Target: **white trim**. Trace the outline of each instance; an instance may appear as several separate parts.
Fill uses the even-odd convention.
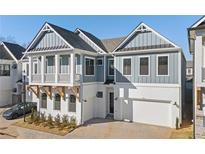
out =
[[[110,66],[109,68],[111,59],[113,62],[113,68],[114,66],[114,58],[108,58],[108,70],[107,68],[108,72],[108,76],[114,76],[115,72],[113,75],[110,75]],[[113,69],[115,70],[114,67]]]
[[[82,32],[78,27],[75,31],[75,32],[78,31],[84,36],[92,43],[96,46],[94,47],[96,47],[105,54],[107,53],[95,43],[88,37],[87,36],[87,35]]]
[[[47,23],[45,23],[38,33],[34,38],[33,40],[27,48],[24,55],[22,56],[21,60],[22,60],[30,48],[36,41],[39,37],[41,33],[45,31],[44,28],[45,27],[49,27],[55,34],[61,38],[64,42],[65,43],[71,48],[71,50],[75,48],[73,47],[59,34],[51,27],[53,26],[51,26]]]
[[[127,52],[123,51],[119,51],[112,54],[117,55],[124,55],[127,54],[125,55],[132,54],[143,54],[147,53],[145,54],[150,53],[159,53],[172,52],[176,52],[181,51],[181,48],[160,48],[158,49],[151,49],[141,50],[137,50],[125,51]]]
[[[135,83],[121,82],[116,82],[115,86],[116,84],[116,86],[123,85],[129,85],[127,86],[132,85],[133,85],[137,87],[137,86],[140,87],[138,86],[147,87],[160,87],[164,88],[162,87],[167,88],[179,88],[182,86],[179,84],[171,84],[157,83]]]
[[[138,71],[138,76],[142,77],[145,76],[150,76],[150,56],[139,56],[139,62],[138,67],[139,73]],[[140,72],[140,59],[143,58],[148,58],[148,74],[146,75],[141,75]]]
[[[170,67],[169,63],[169,55],[167,54],[162,54],[155,56],[157,57],[156,62],[156,67],[157,65],[156,69],[157,67],[156,72],[156,76],[169,76],[169,67]],[[168,57],[167,60],[168,58],[168,74],[166,75],[159,75],[158,72],[159,74],[158,69],[158,59],[159,57],[163,57],[166,56]]]
[[[114,49],[113,53],[115,53],[115,51],[127,42],[127,39],[128,41],[130,37],[137,31],[138,31],[138,29],[142,26],[146,27],[146,28],[154,33],[158,36],[165,40],[166,41],[174,46],[174,47],[179,48],[178,46],[169,40],[165,37],[160,34],[150,27],[144,23],[143,22],[139,24],[126,38]]]
[[[204,16],[195,23],[193,23],[195,24],[191,26],[191,28],[195,28],[205,20],[205,16]]]
[[[125,56],[123,57],[122,58],[122,75],[125,76],[132,76],[132,57],[129,57]],[[131,59],[131,74],[129,75],[125,75],[124,72],[124,59]]]
[[[95,64],[95,58],[93,57],[85,56],[84,59],[84,76],[89,76],[87,77],[92,76],[90,77],[95,76],[95,67],[96,69]],[[94,74],[92,75],[86,75],[86,59],[93,59],[94,61]]]
[[[4,46],[4,47],[12,58],[14,59],[12,60],[15,60],[17,64],[18,60],[16,58],[8,48],[4,43],[3,41],[2,43],[0,44]]]
[[[103,62],[104,64],[103,59],[104,58],[97,58],[96,62],[96,66],[103,66]],[[102,64],[100,65],[98,65],[98,60],[102,60]]]

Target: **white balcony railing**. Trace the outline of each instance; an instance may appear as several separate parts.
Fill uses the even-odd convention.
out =
[[[55,81],[55,74],[45,74],[45,78],[44,79],[46,83],[54,83]]]
[[[58,77],[58,81],[61,83],[70,83],[70,74],[59,74]]]
[[[37,83],[41,82],[41,75],[39,74],[33,74],[32,77],[32,82]]]

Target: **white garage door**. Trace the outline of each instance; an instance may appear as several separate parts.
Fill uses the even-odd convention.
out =
[[[149,101],[133,100],[131,104],[132,108],[130,111],[133,111],[129,114],[129,118],[133,117],[132,118],[132,121],[135,122],[150,124],[162,126],[171,127],[171,104],[167,102],[159,101],[160,102]],[[128,114],[125,114],[124,113],[124,118],[128,118]],[[124,109],[126,109],[125,107]],[[125,113],[125,111],[123,112]]]

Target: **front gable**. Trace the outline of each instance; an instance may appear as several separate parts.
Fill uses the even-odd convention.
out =
[[[67,43],[69,42],[67,42],[52,28],[49,24],[45,23],[44,25],[36,36],[27,49],[27,51],[31,52],[40,51],[46,51],[58,49],[70,49],[73,47]]]
[[[52,31],[45,31],[31,47],[29,51],[34,51],[49,50],[60,49],[69,48],[69,46],[58,36]]]
[[[114,51],[114,52],[123,51],[140,50],[152,49],[165,48],[172,48],[177,47],[176,45],[158,33],[143,23],[142,23],[128,35]]]

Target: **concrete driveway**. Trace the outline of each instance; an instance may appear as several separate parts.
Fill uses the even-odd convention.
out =
[[[80,127],[72,132],[65,136],[65,138],[93,138],[106,139],[104,138],[112,139],[110,138],[119,139],[161,139],[165,138],[165,139],[170,137],[173,130],[169,128],[156,126],[143,124],[139,123],[132,123],[119,121],[115,121],[107,119],[93,119],[89,121],[84,125],[85,126]]]
[[[150,125],[143,124],[139,123],[132,123],[119,121],[115,121],[107,119],[93,119],[87,122],[82,126],[76,129],[72,132],[68,134],[65,136],[60,136],[34,130],[22,128],[21,127],[13,126],[12,123],[23,119],[11,120],[6,120],[2,117],[2,113],[7,108],[0,108],[0,138],[14,138],[35,139],[76,139],[74,138],[83,139],[107,139],[105,138],[112,139],[157,139],[170,138],[172,131],[173,130],[169,128]],[[1,133],[3,132],[4,134]]]

